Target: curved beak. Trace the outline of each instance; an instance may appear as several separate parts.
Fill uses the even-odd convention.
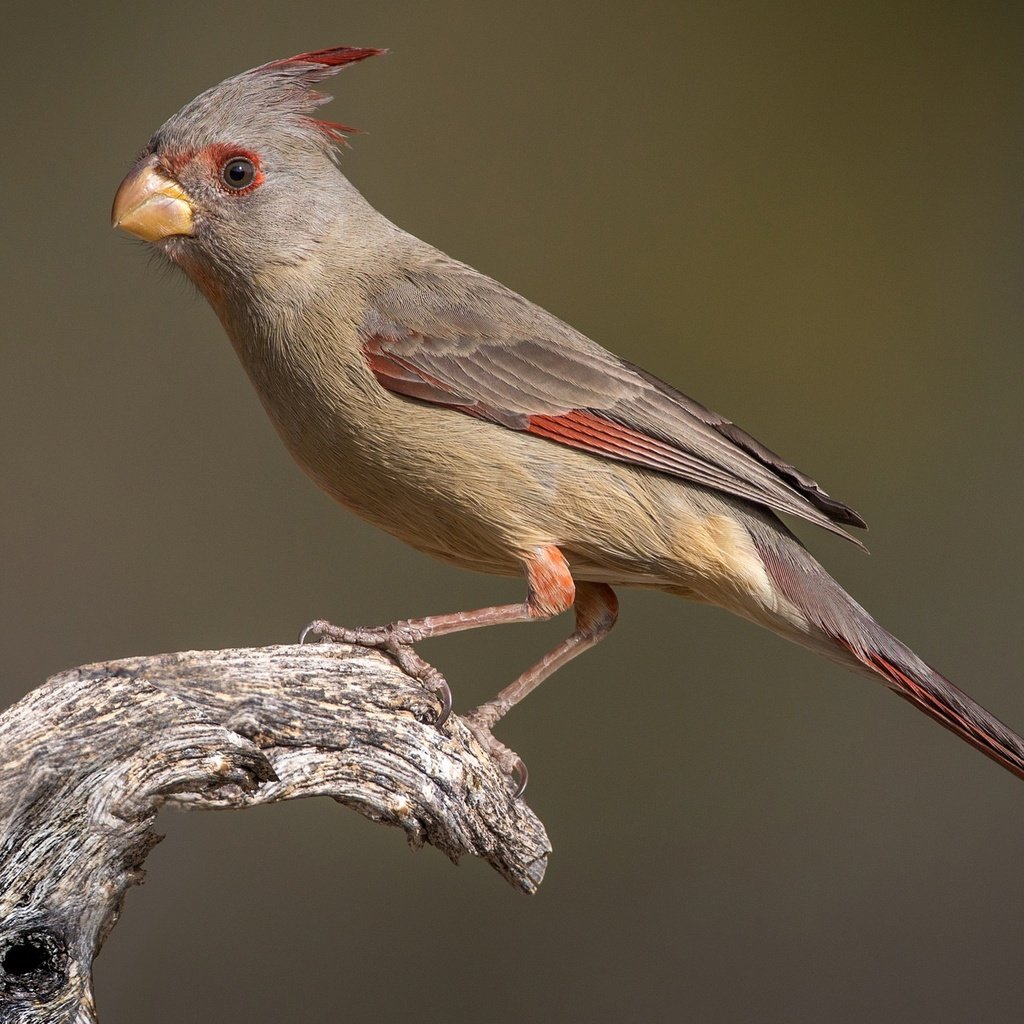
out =
[[[168,236],[193,235],[193,207],[190,197],[180,185],[157,170],[157,159],[154,154],[136,165],[123,180],[115,195],[112,211],[112,225],[152,243]]]

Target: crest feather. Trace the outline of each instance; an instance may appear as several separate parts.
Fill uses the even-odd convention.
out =
[[[345,135],[358,130],[338,122],[320,120],[311,115],[331,98],[313,87],[351,64],[388,52],[380,48],[336,47],[304,53],[273,61],[241,73],[200,94],[162,127],[151,142],[153,149],[164,139],[171,138],[183,148],[201,148],[208,140],[208,136],[230,135],[239,129],[266,126],[286,131],[289,124],[301,132],[312,130],[333,144],[345,144]]]
[[[345,65],[370,57],[385,54],[388,50],[376,48],[335,47],[313,51],[274,61],[255,69],[253,73],[268,69],[291,68],[306,74],[313,72],[316,76],[310,81],[316,81],[335,73]],[[319,73],[309,66],[319,66]]]
[[[249,71],[247,75],[261,75],[269,72],[278,75],[282,72],[295,81],[304,89],[308,109],[312,110],[330,101],[331,97],[313,89],[313,85],[336,74],[348,65],[375,56],[387,54],[388,50],[381,48],[349,47],[333,47],[304,53],[270,62]],[[327,121],[309,117],[308,121],[333,142],[347,145],[346,135],[360,133],[359,129],[339,122]]]

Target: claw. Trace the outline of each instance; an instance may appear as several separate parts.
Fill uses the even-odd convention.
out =
[[[484,704],[468,712],[462,717],[478,741],[505,774],[513,778],[515,784],[513,799],[521,798],[526,789],[529,776],[528,769],[521,757],[494,737],[489,724],[494,709],[491,704]]]
[[[442,730],[452,711],[453,701],[451,690],[446,680],[442,677],[439,684],[434,691],[441,704],[441,709],[437,718],[434,723],[435,729]]]
[[[438,698],[442,708],[433,724],[438,730],[442,729],[451,714],[453,703],[451,690],[443,675],[420,657],[408,641],[417,638],[416,630],[410,630],[407,623],[399,623],[378,627],[347,629],[335,626],[325,620],[313,620],[305,625],[298,636],[298,644],[304,644],[315,636],[322,642],[329,640],[375,648],[389,654],[404,673],[415,679]]]
[[[321,639],[318,627],[321,625],[320,620],[315,620],[306,624],[299,633],[297,642],[301,645],[307,643],[310,637],[315,635]]]
[[[516,780],[517,784],[515,791],[513,795],[513,799],[518,799],[522,797],[528,784],[529,774],[527,767],[521,758],[517,757],[512,768],[512,773]]]

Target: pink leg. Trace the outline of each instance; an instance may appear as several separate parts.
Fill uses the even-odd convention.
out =
[[[405,673],[419,680],[440,697],[442,709],[435,723],[439,729],[448,718],[452,705],[450,688],[441,673],[430,665],[415,652],[412,646],[422,640],[479,627],[549,618],[571,608],[575,597],[575,586],[566,561],[556,546],[537,549],[525,564],[529,591],[526,602],[414,619],[399,620],[383,626],[349,628],[336,626],[324,620],[316,620],[306,625],[298,637],[301,644],[314,635],[336,642],[377,648],[388,651]]]
[[[478,737],[506,770],[520,774],[519,794],[525,786],[526,769],[518,757],[493,738],[489,729],[510,709],[557,669],[600,640],[613,626],[617,616],[617,602],[611,588],[603,584],[574,583],[567,562],[556,546],[536,549],[525,563],[529,591],[525,602],[443,615],[396,621],[385,626],[345,629],[319,619],[307,625],[300,636],[300,643],[313,634],[332,641],[381,648],[391,654],[406,673],[419,679],[428,687],[441,694],[442,708],[437,724],[442,726],[451,708],[451,695],[444,677],[411,648],[421,640],[484,626],[547,619],[576,606],[576,630],[563,642],[488,702],[471,711],[466,718]]]
[[[603,639],[616,623],[618,612],[618,602],[612,589],[605,584],[581,582],[577,585],[575,598],[576,626],[573,633],[489,701],[468,712],[464,717],[478,738],[506,771],[519,776],[518,796],[525,790],[528,775],[525,765],[518,756],[493,737],[491,727],[542,682],[565,664]]]

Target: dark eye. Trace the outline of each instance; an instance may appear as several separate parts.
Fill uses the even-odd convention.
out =
[[[221,178],[227,186],[234,190],[242,190],[252,184],[256,177],[256,168],[250,159],[243,157],[233,157],[224,164],[221,171]]]

